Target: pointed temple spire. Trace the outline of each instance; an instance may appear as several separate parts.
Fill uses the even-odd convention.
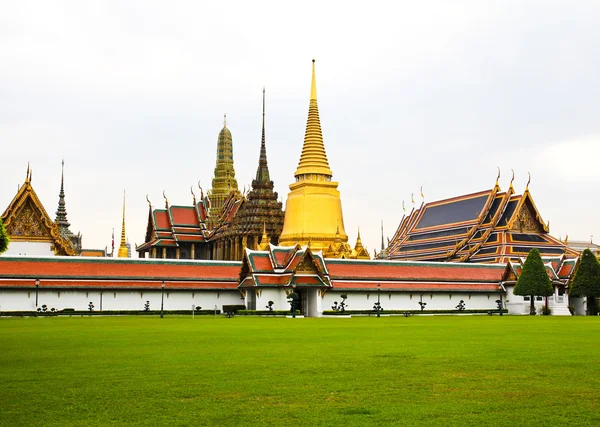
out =
[[[384,251],[385,247],[384,242],[384,235],[383,224],[383,220],[381,220],[381,251]]]
[[[313,58],[311,90],[309,106],[309,112],[301,157],[295,175],[297,178],[303,175],[310,174],[324,175],[329,179],[333,175],[330,169],[324,145],[318,110],[316,87],[315,61]]]
[[[224,117],[224,124],[218,136],[216,165],[214,171],[214,176],[212,180],[212,187],[209,194],[210,203],[209,216],[209,228],[214,228],[219,220],[225,200],[232,191],[239,197],[238,184],[235,175],[233,156],[233,145],[231,133],[227,127],[226,114]]]
[[[266,151],[265,121],[265,88],[263,88],[263,97],[262,120],[262,128],[261,147],[260,152],[259,163],[256,175],[256,181],[262,183],[267,183],[270,181],[270,177],[267,160]]]
[[[126,258],[129,256],[128,249],[126,245],[126,237],[125,214],[125,209],[126,201],[125,197],[126,195],[124,190],[123,201],[123,205],[122,228],[120,245],[118,251],[118,257],[121,258]]]
[[[245,202],[240,208],[229,230],[224,233],[225,237],[242,238],[242,246],[246,245],[251,248],[256,247],[262,250],[268,249],[270,243],[277,244],[283,227],[284,215],[282,203],[278,201],[278,194],[274,190],[274,184],[270,177],[267,160],[266,151],[265,108],[266,109],[265,90],[263,87],[262,130],[260,152],[257,172],[248,191],[244,190]]]
[[[57,208],[55,221],[58,225],[61,234],[65,234],[64,232],[69,229],[70,224],[68,221],[66,208],[64,186],[64,158],[62,164],[61,181],[61,185],[59,195],[58,210]]]

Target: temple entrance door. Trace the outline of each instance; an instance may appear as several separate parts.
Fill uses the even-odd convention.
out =
[[[300,314],[303,315],[306,313],[306,306],[307,308],[306,299],[306,290],[302,289],[297,289],[296,287],[295,291],[299,298],[298,299],[298,305],[295,309],[300,310]]]

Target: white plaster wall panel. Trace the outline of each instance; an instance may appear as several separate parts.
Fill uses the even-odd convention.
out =
[[[54,252],[52,249],[52,243],[46,242],[32,242],[14,241],[10,241],[7,251],[3,253],[3,255],[40,256],[55,256]]]

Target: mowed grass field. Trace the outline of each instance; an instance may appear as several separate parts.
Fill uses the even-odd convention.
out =
[[[8,426],[57,425],[274,425],[405,425],[600,426],[600,318],[497,316],[376,317],[344,319],[316,319],[192,317],[108,317],[0,318],[0,424]]]

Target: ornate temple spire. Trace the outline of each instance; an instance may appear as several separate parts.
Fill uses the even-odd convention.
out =
[[[297,177],[308,174],[312,174],[323,175],[329,178],[333,175],[330,169],[324,145],[322,134],[318,109],[316,88],[315,61],[313,58],[312,72],[311,92],[309,106],[309,111],[304,141],[301,157],[295,175]]]
[[[225,114],[224,119],[224,125],[218,136],[216,165],[214,171],[214,176],[212,182],[212,194],[215,195],[221,194],[225,195],[229,193],[230,189],[238,190],[238,186],[235,174],[233,156],[233,145],[231,133],[227,127],[227,120]]]
[[[126,258],[129,256],[129,252],[127,247],[126,244],[126,237],[125,214],[125,207],[126,203],[125,196],[125,192],[124,190],[123,202],[123,206],[122,227],[121,238],[120,245],[118,251],[118,257],[121,258]]]
[[[72,233],[69,231],[70,224],[68,221],[66,208],[64,186],[64,159],[62,160],[61,183],[59,197],[58,208],[56,212],[55,222],[56,222],[59,228],[61,235],[66,236]]]
[[[259,164],[257,170],[256,177],[256,181],[260,183],[266,183],[270,182],[270,177],[267,160],[266,151],[265,123],[265,90],[263,87],[263,98],[262,121],[262,129],[261,146],[259,160]]]
[[[210,206],[209,211],[209,226],[211,229],[217,226],[225,200],[232,191],[239,196],[238,184],[235,175],[233,156],[233,146],[231,133],[227,127],[226,115],[225,114],[223,127],[218,136],[216,165],[214,171],[214,176],[212,180],[212,187],[209,191]]]
[[[381,251],[383,252],[385,250],[384,239],[383,220],[382,219],[381,222]]]
[[[358,228],[357,240],[356,241],[355,248],[354,248],[356,252],[360,251],[363,247],[362,241],[360,233],[360,228]]]

